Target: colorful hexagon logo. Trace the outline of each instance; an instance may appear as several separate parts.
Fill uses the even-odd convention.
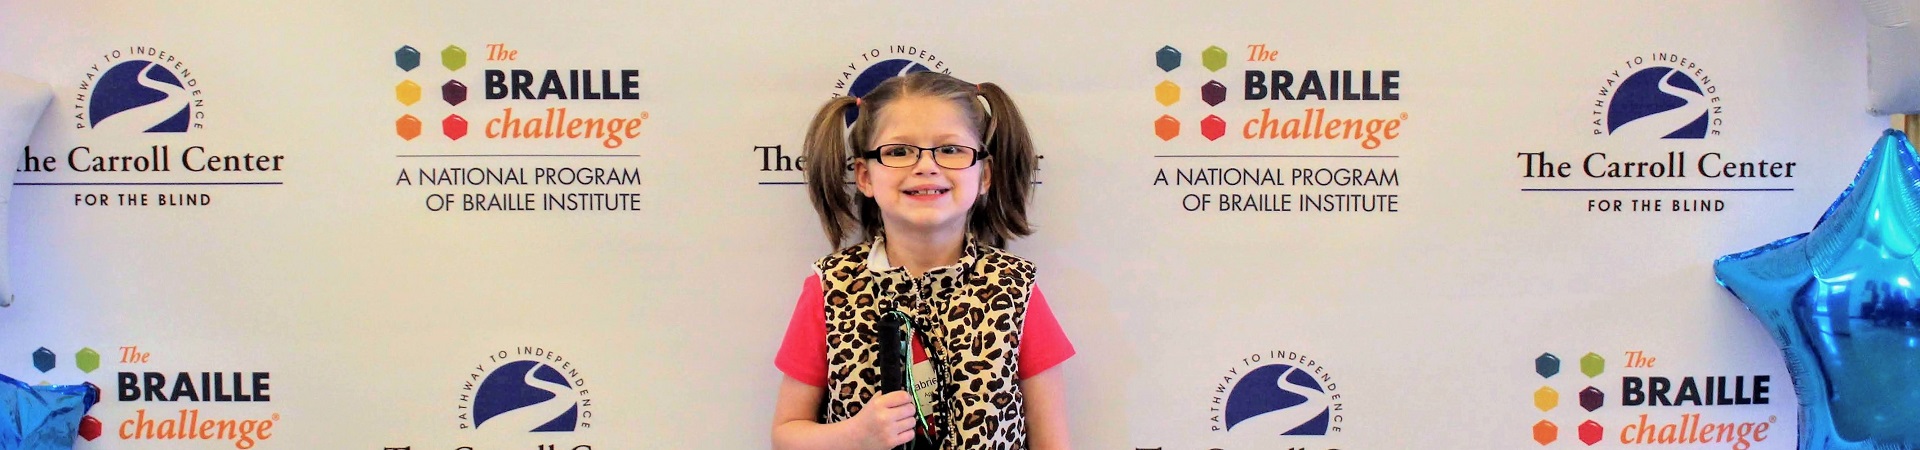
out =
[[[56,355],[50,350],[44,347],[40,347],[32,353],[32,358],[33,366],[42,373],[48,372],[55,368],[56,364]]]
[[[1226,51],[1217,46],[1211,46],[1203,51],[1202,58],[1203,66],[1210,71],[1216,72],[1225,67],[1228,55]]]
[[[1590,378],[1599,376],[1604,370],[1605,361],[1603,357],[1595,353],[1590,352],[1581,358],[1581,372]]]
[[[416,117],[409,115],[404,115],[396,121],[396,133],[405,140],[411,140],[419,136],[422,130],[422,122]]]
[[[92,416],[88,415],[83,417],[80,421],[78,435],[87,441],[92,441],[100,437],[102,432],[102,425],[100,421]]]
[[[1155,121],[1155,134],[1164,141],[1170,140],[1178,136],[1180,131],[1180,124],[1177,119],[1169,115],[1164,115]]]
[[[1542,387],[1534,393],[1534,403],[1537,408],[1544,412],[1549,411],[1557,406],[1559,397],[1558,392],[1550,387]]]
[[[410,71],[418,67],[420,63],[421,55],[418,50],[410,46],[404,46],[395,51],[395,65],[405,71]]]
[[[1164,81],[1155,86],[1155,99],[1164,106],[1170,106],[1179,101],[1180,97],[1180,89],[1178,85],[1170,81]]]
[[[455,114],[450,115],[443,119],[442,126],[443,133],[449,138],[453,140],[457,140],[465,136],[468,131],[468,122],[461,116]]]
[[[1201,129],[1202,135],[1211,141],[1216,140],[1223,136],[1225,132],[1225,121],[1216,115],[1209,115],[1201,121]]]
[[[1532,427],[1533,435],[1534,440],[1541,445],[1547,445],[1557,440],[1558,430],[1556,425],[1549,421],[1541,420]]]
[[[1581,424],[1578,428],[1579,439],[1584,443],[1590,446],[1594,445],[1603,439],[1604,433],[1604,427],[1598,423],[1591,420],[1587,420]]]
[[[450,105],[456,106],[463,102],[467,99],[467,86],[457,80],[451,80],[441,86],[443,99]]]
[[[1170,46],[1164,46],[1156,52],[1156,64],[1161,70],[1169,72],[1176,69],[1181,65],[1182,55],[1178,49]]]
[[[450,45],[441,51],[442,64],[449,70],[457,71],[466,65],[467,61],[467,53],[460,47],[454,45]]]
[[[396,99],[404,105],[410,106],[416,103],[420,100],[422,94],[422,90],[420,86],[411,80],[405,80],[396,86]]]
[[[75,354],[75,364],[78,369],[85,373],[90,373],[99,368],[100,362],[100,355],[94,350],[90,348],[83,348]]]
[[[1604,405],[1605,396],[1603,392],[1595,387],[1589,386],[1582,390],[1579,394],[1579,401],[1582,408],[1589,412],[1593,412]]]
[[[1202,87],[1203,101],[1210,106],[1216,106],[1221,103],[1226,99],[1227,88],[1221,83],[1217,81],[1210,81]]]
[[[1560,372],[1561,368],[1561,360],[1556,356],[1550,353],[1543,353],[1535,359],[1535,372],[1544,378],[1550,378]]]

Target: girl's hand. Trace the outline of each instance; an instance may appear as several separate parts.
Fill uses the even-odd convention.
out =
[[[849,422],[852,426],[859,448],[869,450],[887,450],[909,442],[914,438],[916,411],[910,395],[904,391],[895,391],[872,398]]]

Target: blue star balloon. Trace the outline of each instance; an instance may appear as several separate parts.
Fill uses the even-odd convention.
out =
[[[1920,449],[1920,306],[1914,302],[1920,298],[1920,266],[1915,258],[1920,242],[1920,168],[1906,135],[1888,129],[1868,156],[1851,184],[1828,209],[1810,231],[1716,260],[1714,267],[1717,281],[1739,298],[1764,325],[1782,349],[1800,401],[1799,449]]]

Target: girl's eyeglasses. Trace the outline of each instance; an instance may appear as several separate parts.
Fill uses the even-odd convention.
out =
[[[970,147],[958,145],[946,145],[930,148],[920,147],[907,144],[886,144],[862,153],[863,158],[877,160],[883,166],[898,168],[914,167],[920,160],[924,152],[932,152],[935,164],[945,169],[957,170],[970,168],[979,161],[988,157],[986,153]]]

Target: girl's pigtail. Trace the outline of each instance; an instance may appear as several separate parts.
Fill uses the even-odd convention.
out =
[[[976,88],[988,107],[984,137],[984,146],[989,153],[988,166],[991,176],[991,186],[978,204],[970,222],[970,227],[977,238],[985,239],[989,245],[1004,248],[1006,242],[1033,233],[1025,215],[1032,186],[1032,178],[1037,162],[1032,141],[1019,111],[1004,91],[992,83],[979,83]]]
[[[827,102],[812,120],[804,145],[804,169],[810,198],[832,247],[838,249],[851,229],[859,225],[854,203],[856,195],[849,186],[847,175],[850,145],[847,141],[845,123],[848,108],[859,106],[855,97],[839,96]]]

